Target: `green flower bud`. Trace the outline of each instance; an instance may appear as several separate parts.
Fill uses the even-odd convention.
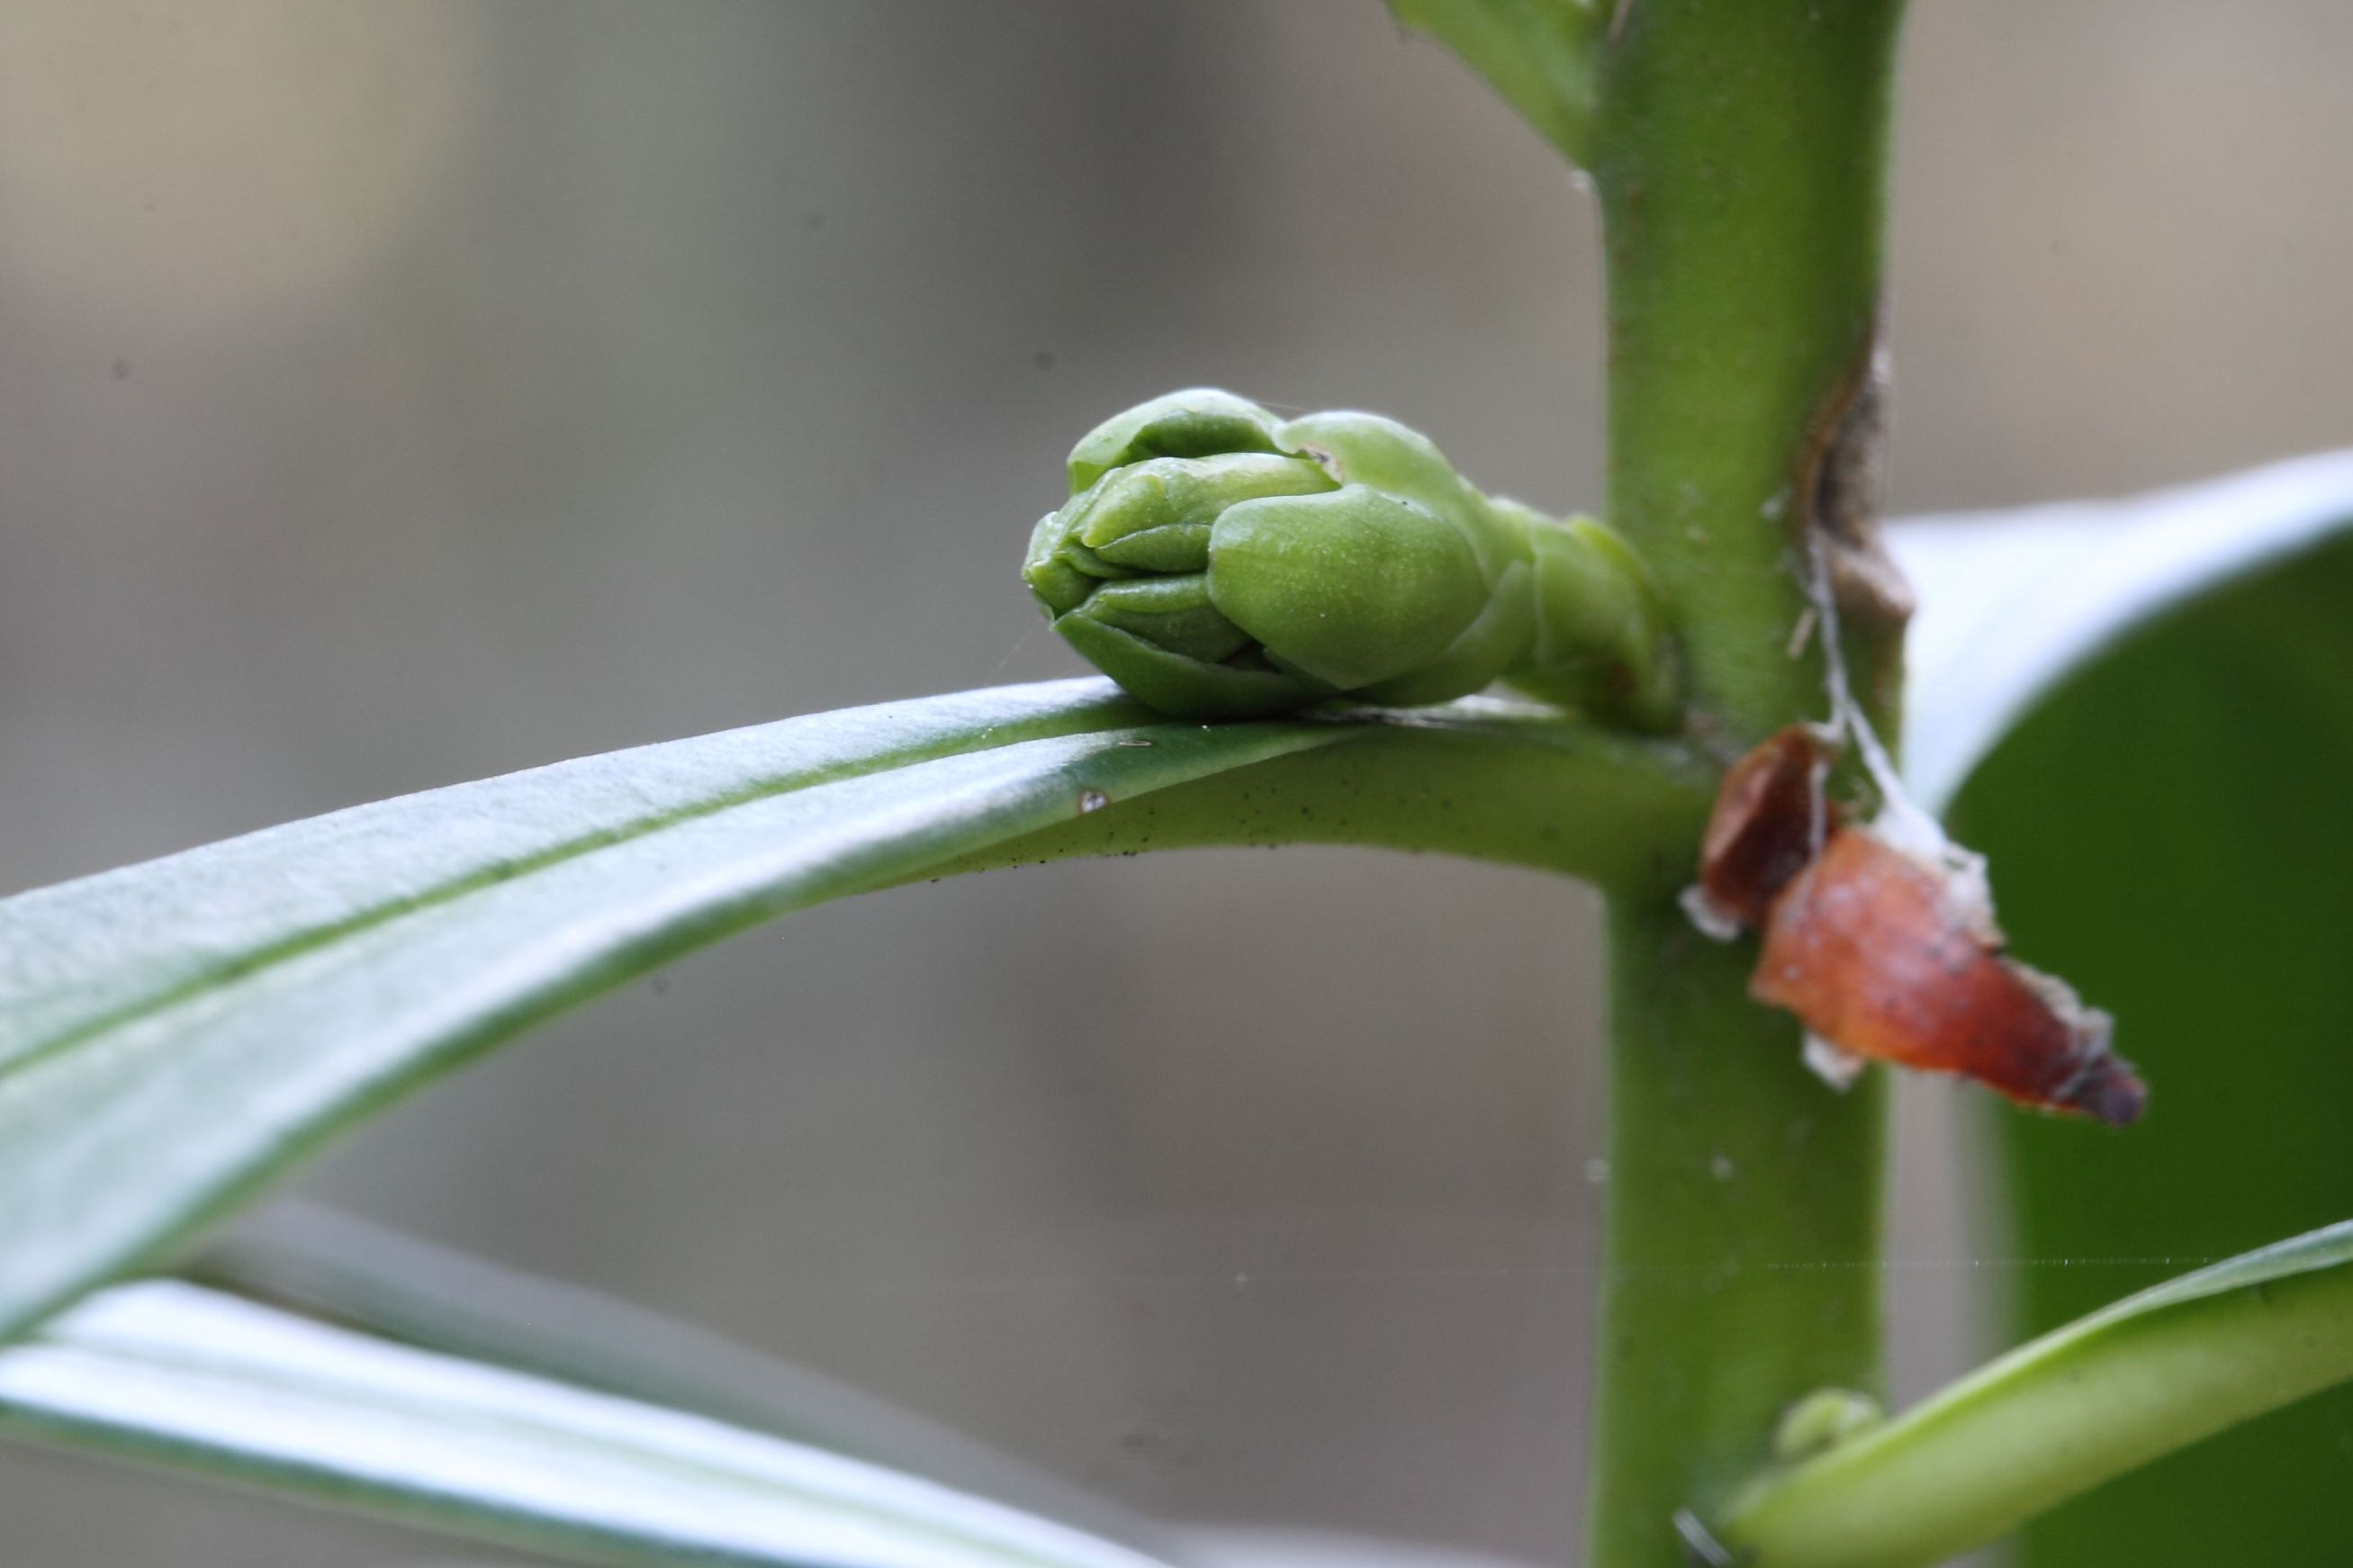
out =
[[[1140,701],[1178,717],[1230,718],[1267,715],[1335,697],[1398,706],[1440,702],[1503,680],[1620,722],[1661,728],[1675,719],[1675,682],[1657,599],[1639,562],[1617,537],[1587,519],[1558,524],[1513,502],[1492,500],[1465,483],[1427,438],[1377,415],[1330,412],[1287,421],[1224,392],[1198,390],[1161,397],[1112,419],[1081,441],[1070,458],[1070,500],[1036,527],[1023,575],[1059,632]]]
[[[1529,657],[1504,678],[1521,691],[1627,727],[1652,731],[1672,728],[1679,715],[1681,671],[1669,639],[1664,607],[1646,568],[1622,539],[1593,519],[1578,516],[1558,522],[1531,513],[1529,524],[1535,552],[1535,627]]]
[[[1775,1458],[1789,1464],[1811,1458],[1884,1423],[1884,1409],[1869,1394],[1836,1388],[1823,1388],[1808,1394],[1786,1410],[1775,1431],[1772,1446]]]

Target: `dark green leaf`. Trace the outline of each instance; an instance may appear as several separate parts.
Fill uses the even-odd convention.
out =
[[[2153,1093],[2147,1120],[2126,1133],[1993,1111],[2012,1197],[2017,1329],[2044,1331],[2184,1267],[2353,1215],[2353,458],[2313,458],[2079,521],[2086,546],[2053,553],[1994,523],[1980,557],[2011,605],[1931,665],[1948,673],[1915,687],[1914,759],[1932,794],[1955,784],[2017,713],[2024,714],[1958,794],[1957,834],[1991,858],[2003,924],[2021,955],[2067,978],[2117,1017],[2117,1047],[2142,1068]],[[2338,1389],[2149,1468],[2058,1510],[2023,1532],[2025,1562],[2054,1568],[2187,1568],[2216,1563],[2338,1563],[2353,1552],[2353,1392]],[[1908,555],[1933,605],[1930,563]]]

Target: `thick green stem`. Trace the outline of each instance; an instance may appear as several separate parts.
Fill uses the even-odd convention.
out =
[[[1683,1568],[1686,1559],[1674,1523],[1679,1510],[1704,1518],[1767,1460],[1774,1423],[1790,1402],[1826,1384],[1876,1392],[1879,1327],[1877,1250],[1884,1095],[1877,1074],[1841,1098],[1806,1071],[1793,1023],[1748,1001],[1743,987],[1752,953],[1704,939],[1672,906],[1618,898],[1611,908],[1610,1151],[1597,1457],[1588,1510],[1590,1568]]]
[[[1901,0],[1630,0],[1605,46],[1595,169],[1607,224],[1610,310],[1610,518],[1657,573],[1690,670],[1694,728],[1734,746],[1826,710],[1819,637],[1802,658],[1788,650],[1804,615],[1808,530],[1818,530],[1831,563],[1869,552],[1851,478],[1870,432],[1857,402],[1866,395],[1878,313],[1888,87]],[[1767,1458],[1775,1421],[1789,1404],[1825,1384],[1874,1391],[1879,1380],[1878,1242],[1884,1103],[1875,1084],[1838,1097],[1802,1069],[1796,1026],[1746,997],[1753,944],[1719,949],[1693,932],[1671,903],[1620,895],[1612,911],[1611,1174],[1595,1471],[1588,1501],[1589,1568],[1680,1568],[1688,1559],[1673,1519],[1683,1509],[1703,1517]],[[1894,614],[1841,595],[1865,698],[1891,685]]]
[[[1608,891],[1666,896],[1681,884],[1685,847],[1702,829],[1715,784],[1706,759],[1678,743],[1628,738],[1509,703],[1475,700],[1383,721],[1368,719],[1344,743],[1314,749],[1334,754],[1293,767],[1271,762],[1137,796],[923,871],[928,878],[1067,858],[1223,845],[1342,844],[1451,855],[1546,869],[1587,880]]]
[[[1594,166],[1606,222],[1609,310],[1609,519],[1657,575],[1691,668],[1694,705],[1746,741],[1822,706],[1818,666],[1783,654],[1806,605],[1799,583],[1805,528],[1827,527],[1836,548],[1848,508],[1869,501],[1845,487],[1870,428],[1843,419],[1867,394],[1880,303],[1884,158],[1890,82],[1901,0],[1630,0],[1604,62],[1600,154]]]

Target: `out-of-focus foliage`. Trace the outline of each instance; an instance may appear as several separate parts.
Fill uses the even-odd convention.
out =
[[[0,1428],[110,1454],[189,1463],[208,1473],[583,1563],[797,1568],[1165,1568],[1145,1552],[927,1480],[709,1418],[381,1341],[185,1284],[153,1280],[100,1293],[0,1356]]]
[[[2353,904],[2353,539],[2308,550],[2141,628],[2052,691],[1990,756],[1958,798],[1957,829],[1998,867],[2002,921],[2015,942],[2118,1016],[2118,1042],[2145,1069],[2153,1091],[2148,1115],[2129,1135],[2005,1114],[1992,1130],[2010,1201],[2016,1331],[2044,1331],[2184,1267],[2353,1215],[2353,967],[2344,957]],[[2023,1562],[2034,1568],[2185,1568],[2221,1562],[2296,1563],[2342,1561],[2353,1548],[2353,1390],[2337,1389],[2137,1472],[2047,1516],[2023,1532]]]
[[[2189,1273],[2103,1308],[1999,1357],[1889,1423],[1866,1403],[1843,1431],[1816,1432],[1813,1453],[1780,1456],[1799,1462],[1757,1482],[1715,1532],[1742,1558],[1792,1568],[1932,1568],[1996,1539],[2101,1483],[2353,1375],[2353,1221],[2346,1221]],[[1810,1405],[1859,1396],[1823,1394],[1794,1409],[1775,1445],[1781,1450]]]

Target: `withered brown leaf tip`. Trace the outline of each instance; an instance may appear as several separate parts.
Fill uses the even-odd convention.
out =
[[[2067,984],[2006,957],[1978,858],[1944,845],[1933,856],[1893,841],[1869,825],[1850,823],[1821,794],[1831,753],[1828,741],[1811,726],[1794,725],[1768,739],[1727,772],[1703,842],[1700,881],[1686,900],[1696,922],[1715,935],[1744,926],[1763,931],[1763,948],[1748,990],[1757,1000],[1793,1012],[1812,1034],[1844,1053],[1969,1077],[2022,1104],[2127,1125],[2142,1112],[2147,1091],[2130,1066],[2110,1050],[2110,1017],[2083,1005]]]

